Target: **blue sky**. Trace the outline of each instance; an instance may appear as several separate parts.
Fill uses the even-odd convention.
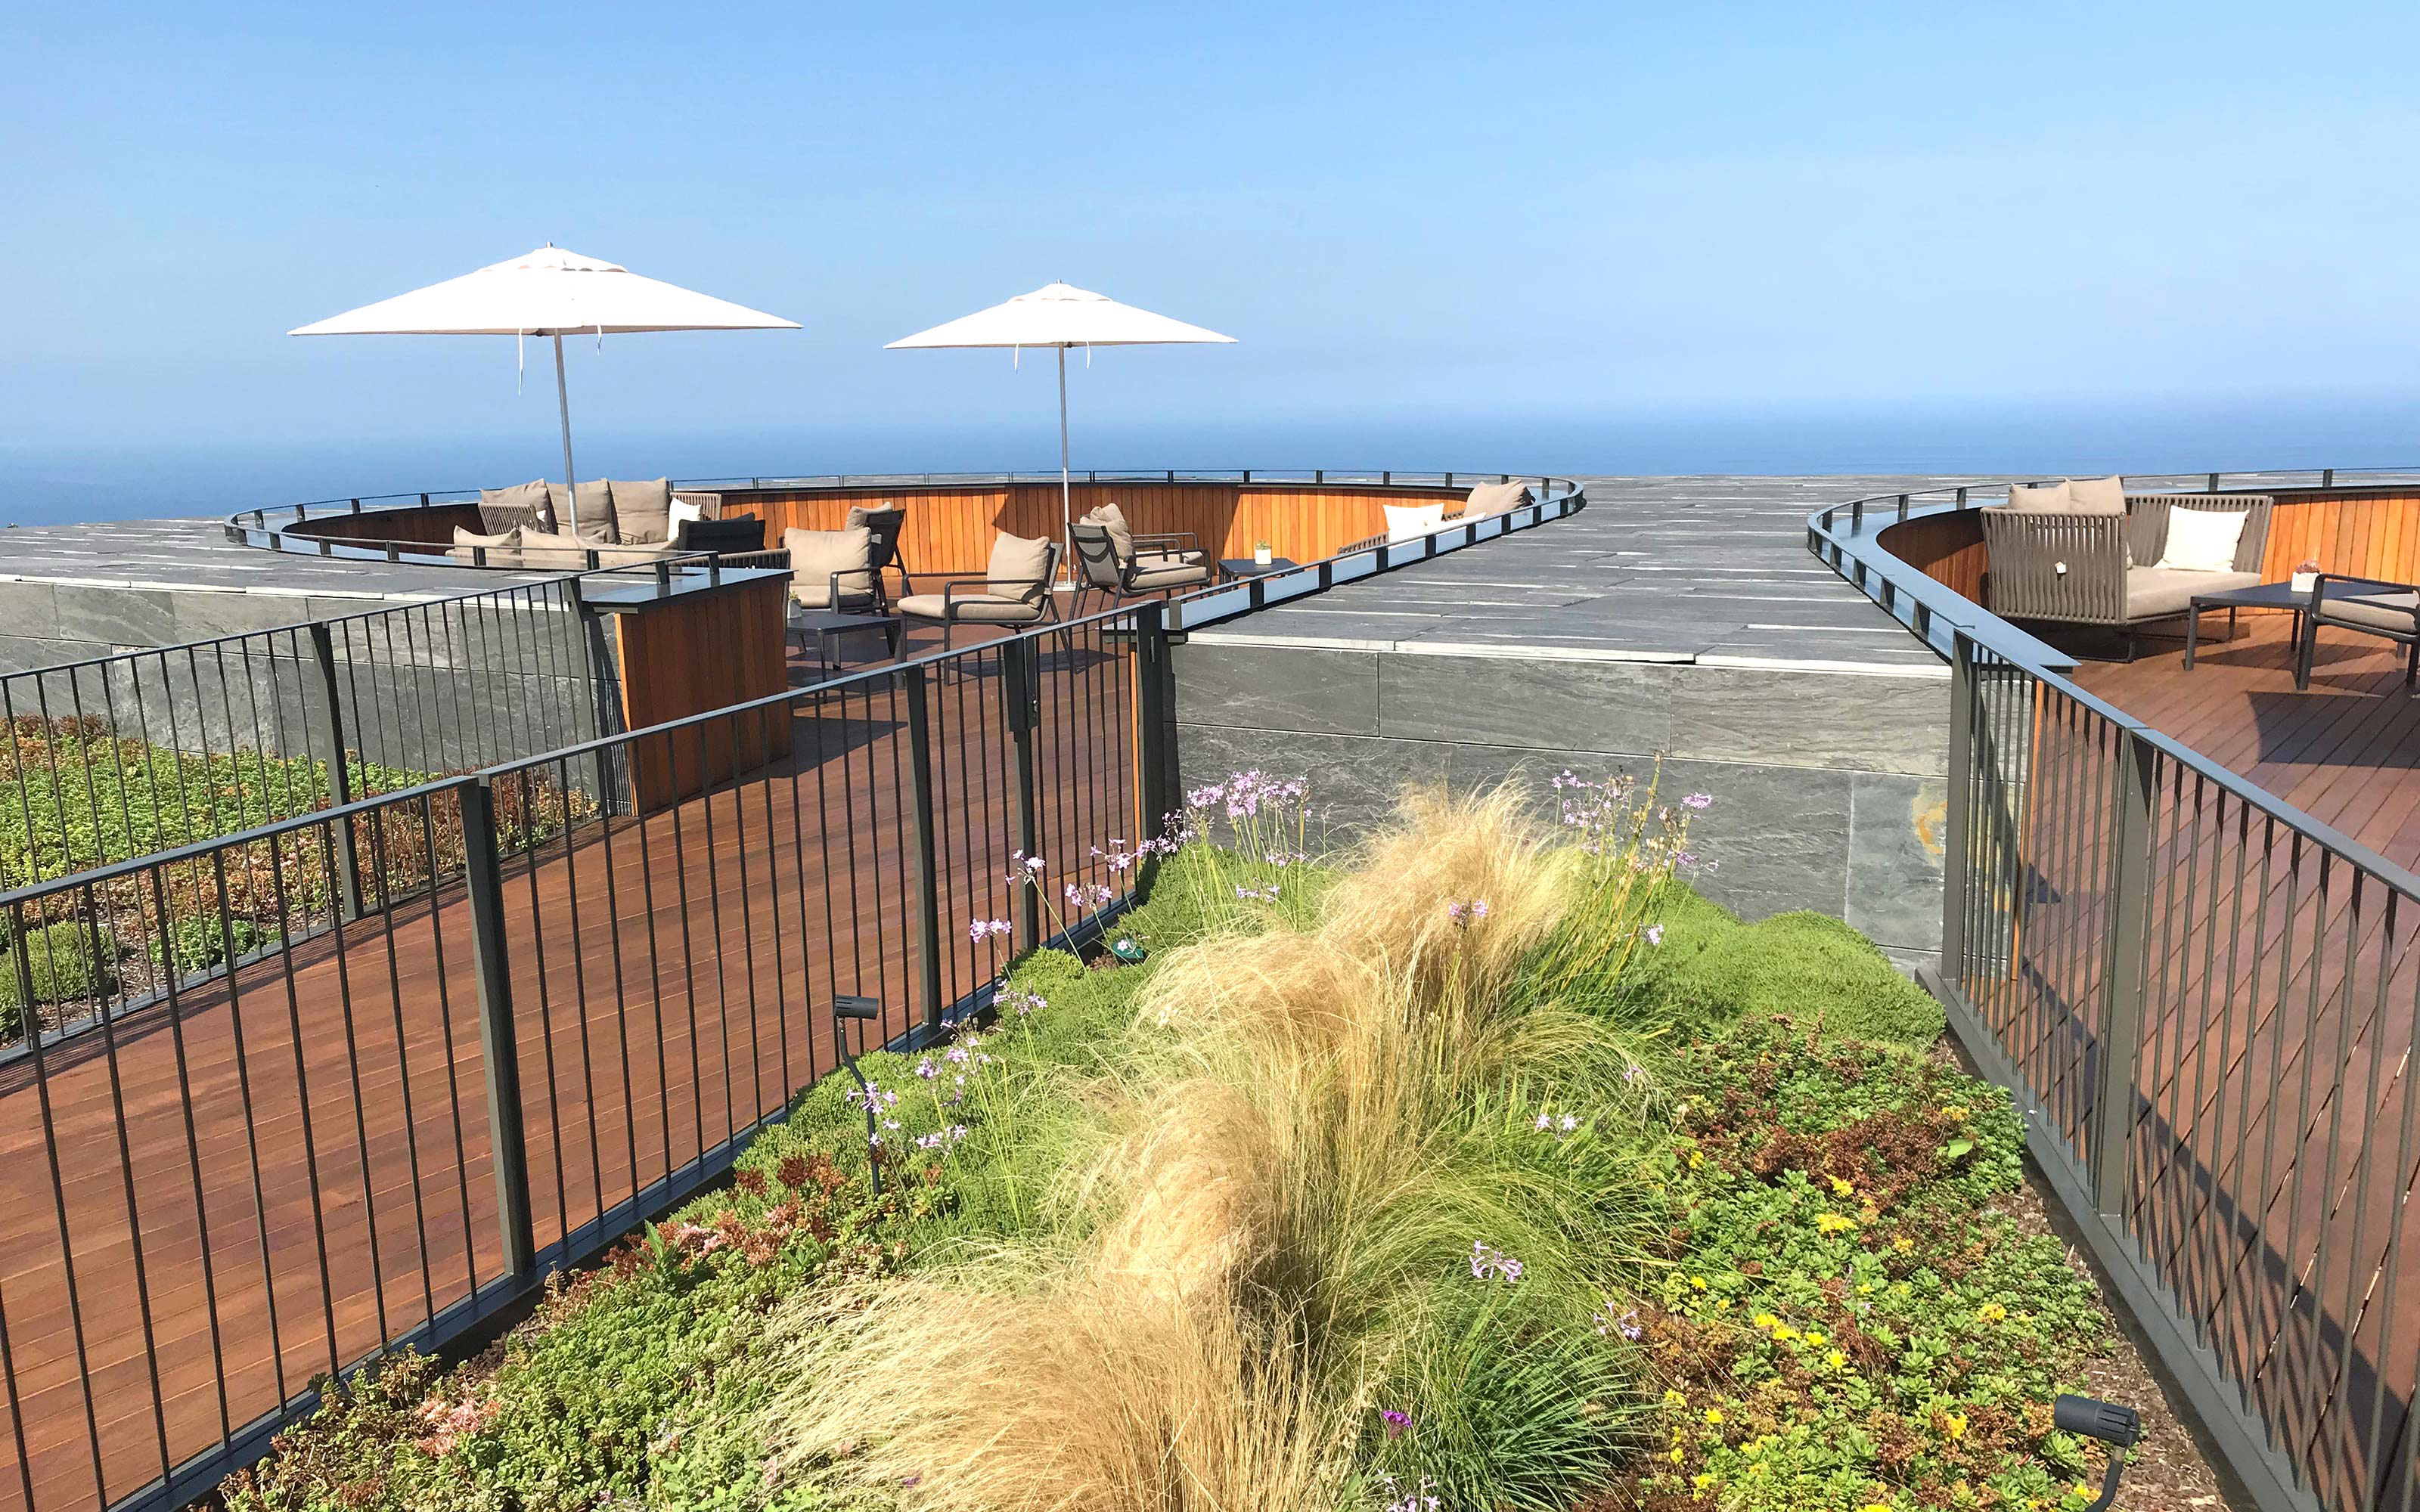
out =
[[[2269,450],[2216,461],[2250,467],[2320,431],[2372,463],[2420,459],[2420,297],[2412,293],[2420,115],[2408,83],[2420,10],[2406,5],[1532,5],[1492,13],[1466,7],[473,7],[47,8],[19,13],[0,75],[0,287],[11,291],[0,368],[0,450],[39,479],[253,455],[376,466],[391,486],[444,486],[458,468],[537,471],[552,455],[551,377],[517,392],[509,340],[286,338],[289,327],[551,241],[801,320],[803,333],[617,337],[573,352],[574,412],[602,465],[693,471],[1044,464],[1054,451],[1048,364],[989,353],[884,353],[882,342],[1059,277],[1237,335],[1237,347],[1107,352],[1075,375],[1078,453],[1104,463],[1523,466],[1622,468],[1771,435],[1805,438],[1815,465],[1874,465],[1967,431],[2174,450],[2197,435]]]

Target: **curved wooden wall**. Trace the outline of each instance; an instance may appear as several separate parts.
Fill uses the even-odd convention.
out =
[[[1191,532],[1211,556],[1249,557],[1257,541],[1267,541],[1276,555],[1305,563],[1331,556],[1345,547],[1385,532],[1384,504],[1463,501],[1467,489],[1278,483],[1079,481],[1072,486],[1069,507],[1078,518],[1103,502],[1117,502],[1137,533]],[[908,568],[920,573],[980,573],[998,533],[1053,538],[1061,534],[1062,498],[1058,484],[1023,483],[912,487],[880,486],[724,491],[724,515],[753,514],[767,520],[767,547],[779,549],[783,529],[840,529],[851,505],[897,504],[907,512],[901,548]]]
[[[1345,547],[1385,532],[1387,503],[1446,502],[1450,510],[1467,497],[1468,489],[1410,485],[1367,486],[1303,483],[1170,482],[1165,481],[1075,482],[1070,504],[1077,518],[1103,502],[1117,502],[1138,533],[1190,532],[1213,557],[1249,557],[1261,540],[1278,556],[1307,563],[1335,555]],[[719,491],[726,517],[751,514],[767,521],[766,547],[779,550],[784,529],[839,529],[851,506],[896,504],[908,511],[902,544],[906,564],[918,574],[980,574],[998,533],[1056,538],[1060,533],[1062,497],[1057,483],[976,483],[962,484],[724,488]],[[481,529],[476,503],[444,502],[316,517],[286,528],[287,535],[439,547],[451,544],[454,528]]]

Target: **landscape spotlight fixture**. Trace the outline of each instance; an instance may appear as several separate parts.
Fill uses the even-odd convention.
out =
[[[2054,1400],[2054,1426],[2061,1431],[2096,1439],[2112,1445],[2100,1497],[2087,1507],[2085,1512],[2103,1512],[2113,1503],[2125,1458],[2125,1452],[2143,1438],[2139,1413],[2133,1409],[2075,1395],[2061,1395]]]
[[[878,1000],[870,996],[843,995],[835,996],[832,1007],[835,1044],[848,1072],[859,1086],[864,1105],[868,1138],[869,1165],[873,1193],[877,1198],[881,1194],[877,1113],[872,1088],[860,1070],[847,1040],[846,1022],[852,1020],[868,1023],[877,1022],[881,1014]]]

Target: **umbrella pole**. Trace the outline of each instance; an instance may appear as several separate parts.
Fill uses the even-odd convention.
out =
[[[1066,553],[1066,567],[1072,582],[1075,570],[1075,558],[1072,538],[1072,516],[1067,415],[1065,347],[1063,343],[1057,347],[1062,456],[1063,505],[1063,541]]]
[[[566,480],[566,496],[569,512],[571,533],[577,537],[579,526],[570,426],[568,420],[567,393],[562,335],[558,332],[552,338],[557,378],[558,395]]]

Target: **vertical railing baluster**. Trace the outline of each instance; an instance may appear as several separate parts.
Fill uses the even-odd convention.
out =
[[[2090,1132],[2092,1186],[2096,1209],[2121,1233],[2125,1231],[2124,1197],[2145,984],[2147,903],[2155,865],[2152,818],[2156,801],[2156,750],[2140,730],[2117,729],[2118,767],[2109,820],[2112,853],[2105,912],[2106,937],[2102,959],[2102,1008],[2094,1041],[2097,1057]]]
[[[929,702],[925,668],[913,664],[902,670],[899,682],[907,696],[910,771],[913,805],[920,1007],[923,1025],[928,1030],[938,1029],[942,1022],[939,873],[935,829]]]
[[[331,808],[342,809],[352,801],[353,793],[345,743],[345,733],[331,626],[326,621],[314,621],[308,625],[320,700],[317,717],[311,720],[311,746],[328,768]],[[341,917],[349,921],[362,917],[361,872],[350,817],[335,820],[331,826],[335,847]]]
[[[1941,946],[1943,980],[1954,989],[1963,992],[1968,856],[1972,828],[1970,788],[1974,779],[1974,734],[1975,714],[1974,643],[1963,630],[1953,631],[1950,726]]]
[[[1038,668],[1033,642],[1025,637],[1012,637],[1001,642],[1002,712],[1013,748],[1014,770],[1010,801],[1018,855],[1030,857],[1039,850],[1034,736],[1040,711]],[[1035,949],[1040,942],[1041,907],[1038,887],[1017,887],[1013,890],[1016,949],[1020,953]]]
[[[1158,838],[1165,815],[1175,806],[1171,796],[1175,785],[1175,750],[1172,736],[1172,671],[1163,605],[1153,601],[1135,609],[1136,674],[1140,680],[1138,748],[1140,775],[1140,830],[1143,839]]]
[[[506,1276],[515,1290],[537,1282],[518,1044],[513,1019],[510,972],[492,785],[484,777],[457,788],[461,825],[491,1149]]]

